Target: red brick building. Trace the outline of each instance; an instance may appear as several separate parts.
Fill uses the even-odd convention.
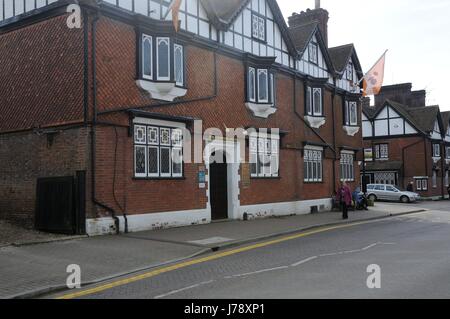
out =
[[[275,0],[208,1],[186,0],[182,2],[179,33],[175,32],[167,2],[162,0],[120,2],[110,1],[79,1],[81,25],[69,29],[68,20],[76,24],[77,10],[67,13],[68,6],[76,1],[49,1],[40,8],[15,6],[0,13],[0,159],[2,163],[0,187],[0,217],[32,223],[45,230],[99,234],[117,231],[133,231],[205,223],[218,219],[236,219],[307,213],[330,208],[332,195],[341,180],[347,180],[352,188],[359,184],[362,143],[360,89],[357,84],[363,74],[353,44],[328,49],[327,31],[328,11],[318,8],[290,16],[288,27]],[[245,139],[225,138],[230,129],[240,129]],[[217,158],[225,159],[225,163],[214,163]],[[198,143],[189,143],[190,137]]]
[[[441,113],[438,106],[426,106],[426,91],[412,91],[411,83],[383,86],[379,95],[375,97],[375,106],[363,106],[363,125],[364,145],[367,150],[366,167],[367,182],[397,185],[406,189],[409,183],[414,183],[414,190],[425,198],[441,198],[447,195],[447,190],[449,174],[450,150],[448,146],[450,141],[449,120],[449,113]]]

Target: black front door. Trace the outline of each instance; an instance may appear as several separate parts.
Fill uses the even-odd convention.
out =
[[[225,157],[222,163],[210,163],[210,198],[211,208],[212,220],[219,220],[228,219],[228,198],[227,194],[228,190],[227,183],[227,167],[226,160]]]

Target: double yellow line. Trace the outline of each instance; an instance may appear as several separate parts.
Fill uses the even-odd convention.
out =
[[[201,258],[191,260],[155,270],[138,275],[104,284],[96,287],[67,294],[58,297],[55,299],[72,299],[92,295],[98,293],[121,286],[147,279],[166,273],[199,264],[223,258],[229,256],[248,251],[296,239],[308,236],[333,230],[341,229],[374,222],[375,221],[366,221],[330,227],[322,228],[273,240],[252,245],[215,254]]]

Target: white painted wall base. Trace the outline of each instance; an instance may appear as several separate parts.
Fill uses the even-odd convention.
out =
[[[129,232],[134,232],[172,228],[194,225],[207,224],[211,222],[211,214],[209,210],[206,209],[202,210],[195,210],[174,212],[156,213],[136,215],[132,215],[128,216],[128,228]],[[332,207],[331,199],[320,199],[316,200],[279,203],[244,206],[240,206],[238,216],[234,216],[234,219],[243,219],[244,214],[247,213],[250,219],[264,218],[278,216],[283,216],[309,214],[312,206],[318,206],[319,211],[329,211]],[[115,234],[116,231],[113,218],[108,217],[107,218],[89,219],[86,222],[86,231],[89,236],[94,236],[111,234]],[[125,222],[123,217],[119,215],[120,223],[120,232],[124,232]]]
[[[211,222],[211,214],[206,210],[192,210],[190,211],[169,212],[161,213],[155,213],[136,215],[131,215],[127,216],[129,232],[134,232],[163,229],[202,224],[206,224]],[[86,231],[89,236],[96,236],[116,233],[116,229],[112,218],[108,217],[109,218],[89,219],[86,222]],[[125,232],[125,220],[123,216],[118,216],[120,221],[120,232]]]
[[[332,199],[317,199],[319,200],[298,201],[294,202],[290,202],[267,204],[244,206],[240,206],[240,214],[239,219],[243,219],[244,213],[248,214],[249,219],[265,218],[269,217],[280,216],[299,215],[303,215],[311,213],[311,207],[316,206],[318,207],[319,212],[324,211],[330,211],[332,208]]]

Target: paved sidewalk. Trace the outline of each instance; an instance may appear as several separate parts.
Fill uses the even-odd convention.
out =
[[[108,236],[76,239],[72,240],[17,247],[11,246],[0,248],[0,298],[30,297],[64,288],[67,276],[66,267],[71,264],[77,264],[81,266],[83,284],[93,283],[139,271],[186,259],[215,250],[221,249],[321,226],[352,222],[362,220],[374,219],[422,211],[420,207],[405,205],[379,203],[369,211],[350,212],[350,220],[343,221],[339,212],[256,220],[244,222],[234,221],[156,231],[143,232],[117,236]]]

